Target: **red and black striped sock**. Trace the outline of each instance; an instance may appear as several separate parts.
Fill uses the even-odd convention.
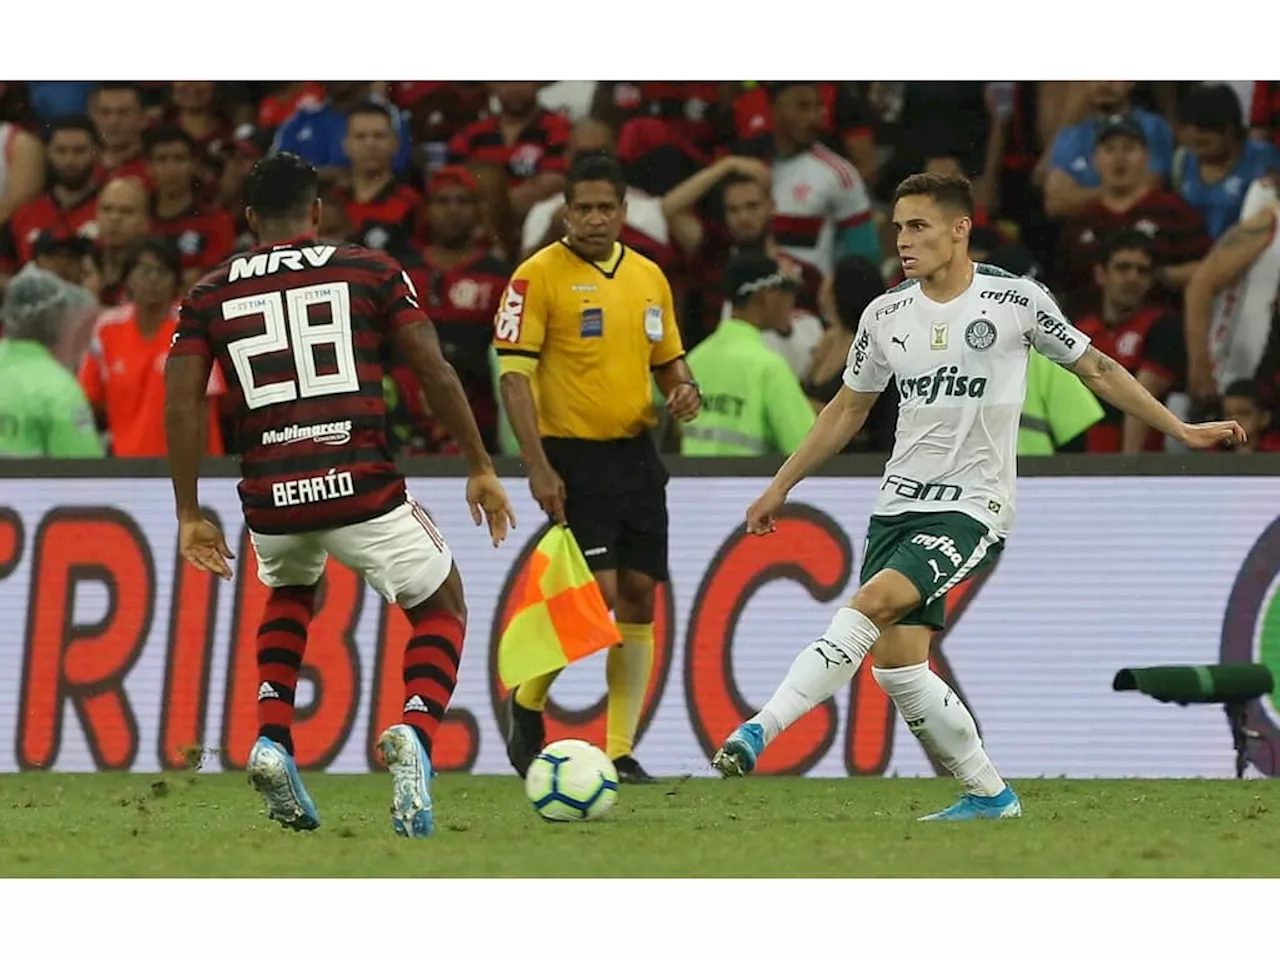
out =
[[[294,751],[291,729],[294,715],[295,692],[306,646],[308,628],[313,615],[317,585],[283,587],[272,590],[267,600],[257,638],[259,736],[268,738],[282,745],[292,755]]]
[[[463,621],[451,613],[434,611],[420,614],[411,614],[412,634],[405,651],[403,666],[405,697],[402,721],[416,730],[427,752],[431,756],[433,739],[455,689],[462,650],[465,629]]]

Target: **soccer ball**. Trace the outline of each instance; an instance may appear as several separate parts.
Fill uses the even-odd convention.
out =
[[[545,747],[533,761],[525,779],[526,795],[540,816],[549,821],[581,821],[598,819],[606,815],[616,801],[618,779],[616,769],[605,753],[586,741],[573,739],[557,741]]]

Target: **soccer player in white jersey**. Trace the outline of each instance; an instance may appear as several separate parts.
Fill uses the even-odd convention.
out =
[[[924,747],[965,785],[959,802],[923,819],[962,820],[1020,817],[1021,803],[987,757],[969,710],[927,663],[933,632],[942,628],[945,594],[995,559],[1010,529],[1015,503],[1016,442],[1030,348],[1076,373],[1100,398],[1195,449],[1245,439],[1236,422],[1184,424],[1065,319],[1051,295],[1037,282],[971,261],[967,250],[974,206],[970,182],[960,177],[917,173],[899,184],[893,200],[897,247],[907,281],[871,302],[863,313],[838,394],[824,409],[806,438],[747,512],[747,529],[758,536],[770,533],[791,489],[858,433],[879,394],[895,376],[901,402],[895,444],[869,524],[860,586],[849,604],[837,612],[823,636],[799,653],[784,681],[764,707],[729,736],[712,761],[725,777],[748,774],[767,745],[787,727],[848,684],[867,654],[873,655],[873,674]]]

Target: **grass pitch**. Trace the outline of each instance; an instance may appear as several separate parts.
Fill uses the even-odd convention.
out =
[[[587,824],[548,824],[535,816],[516,778],[445,775],[434,781],[437,835],[423,842],[394,837],[388,819],[390,780],[385,776],[310,775],[306,782],[321,811],[322,827],[313,834],[294,834],[265,819],[257,797],[239,774],[147,775],[35,773],[0,777],[0,876],[348,877],[675,876],[709,877],[1280,876],[1280,783],[1273,781],[1097,781],[1029,780],[1015,783],[1025,806],[1021,821],[964,824],[916,823],[914,818],[949,803],[957,790],[950,780],[880,779],[830,780],[775,778],[669,781],[655,787],[624,787],[608,820]]]

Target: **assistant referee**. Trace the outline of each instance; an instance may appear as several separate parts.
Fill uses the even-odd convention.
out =
[[[608,704],[606,749],[624,783],[654,783],[631,753],[653,662],[655,584],[668,578],[667,473],[647,431],[655,422],[651,375],[655,378],[672,416],[683,421],[696,416],[702,397],[686,363],[668,281],[655,263],[618,241],[626,216],[626,183],[619,162],[606,154],[579,156],[565,179],[564,237],[531,256],[514,273],[495,319],[495,346],[501,369],[500,394],[529,475],[531,493],[550,517],[569,526],[613,611],[624,642],[607,653]],[[522,683],[508,699],[507,757],[522,777],[545,742],[544,709],[555,673]]]

